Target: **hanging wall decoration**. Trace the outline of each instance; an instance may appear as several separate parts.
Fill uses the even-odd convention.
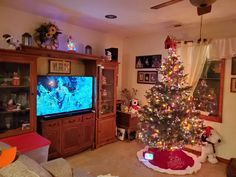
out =
[[[35,36],[35,40],[38,45],[43,48],[52,49],[56,50],[59,46],[58,38],[57,40],[59,34],[61,34],[61,33],[58,28],[55,24],[48,22],[50,23],[45,23],[43,24],[35,30],[36,32]]]
[[[161,55],[148,55],[144,56],[136,56],[136,66],[135,64],[136,69],[149,68],[156,68],[160,67],[161,63]]]
[[[144,84],[153,84],[157,83],[158,79],[158,72],[156,71],[138,71],[137,74],[137,83]]]
[[[232,75],[236,75],[236,56],[234,56],[233,58],[232,56],[232,60],[231,73]]]
[[[231,78],[231,92],[236,92],[236,78]]]
[[[71,72],[71,63],[70,61],[58,60],[51,60],[50,58],[49,63],[49,73],[52,74],[70,74]]]

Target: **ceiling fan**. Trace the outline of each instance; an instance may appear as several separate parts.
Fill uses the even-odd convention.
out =
[[[201,15],[211,12],[211,5],[217,0],[189,0],[192,5],[197,7],[197,11],[198,15]],[[158,9],[172,5],[179,2],[184,1],[182,0],[171,0],[167,1],[163,3],[161,3],[150,8],[153,9]]]

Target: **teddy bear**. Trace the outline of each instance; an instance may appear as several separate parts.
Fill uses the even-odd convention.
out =
[[[200,162],[205,162],[207,160],[211,163],[215,164],[216,163],[219,161],[216,159],[215,150],[215,144],[220,143],[221,141],[220,135],[211,127],[209,126],[207,127],[206,127],[204,132],[203,133],[201,137],[202,142],[202,146],[201,155],[199,158]]]
[[[131,100],[131,105],[129,107],[129,111],[130,113],[137,114],[140,107],[138,104],[138,99],[135,99],[135,98]]]

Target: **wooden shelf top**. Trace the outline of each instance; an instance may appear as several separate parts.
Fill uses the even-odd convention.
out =
[[[56,58],[71,59],[77,59],[94,60],[101,60],[104,58],[96,56],[92,55],[83,54],[72,51],[67,51],[55,50],[47,49],[43,48],[35,47],[22,46],[22,51],[27,52],[25,53],[30,54],[40,56]]]
[[[54,50],[42,48],[36,47],[22,46],[22,50],[14,50],[4,49],[0,49],[0,54],[8,54],[10,53],[12,55],[16,54],[25,55],[38,56],[55,58],[66,59],[71,59],[75,60],[78,59],[94,61],[103,61],[104,59],[103,57],[99,57],[94,55],[91,55],[83,54],[71,51],[72,52],[68,51]]]

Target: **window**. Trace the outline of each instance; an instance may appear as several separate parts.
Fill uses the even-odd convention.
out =
[[[218,122],[222,122],[222,113],[223,97],[224,75],[225,60],[223,59],[221,60],[207,60],[204,66],[204,68],[196,88],[194,92],[194,97],[197,109],[200,110],[201,114],[201,118],[205,119],[206,120]]]

